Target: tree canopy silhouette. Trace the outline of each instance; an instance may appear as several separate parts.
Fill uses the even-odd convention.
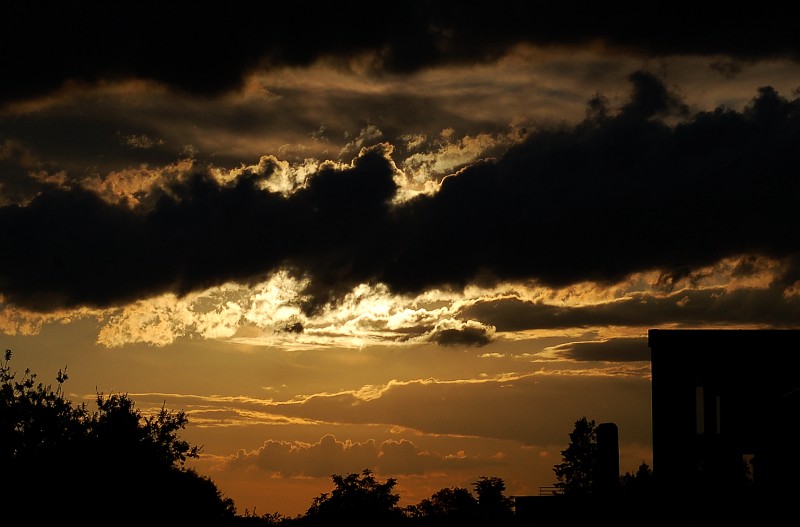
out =
[[[653,492],[653,475],[652,470],[647,463],[643,461],[639,466],[635,473],[627,472],[620,477],[621,492],[625,495],[633,497],[644,498],[651,497]]]
[[[478,502],[468,489],[461,487],[449,487],[440,489],[427,498],[423,499],[417,504],[406,507],[406,513],[409,518],[425,524],[438,524],[445,522],[456,524],[464,524],[475,519],[478,509]]]
[[[172,412],[163,407],[153,416],[144,416],[126,394],[96,395],[97,411],[91,412],[85,404],[75,405],[63,394],[62,385],[68,378],[66,369],[58,371],[56,388],[37,381],[37,375],[27,369],[19,380],[10,365],[12,352],[7,349],[0,363],[0,464],[3,468],[2,477],[3,495],[6,501],[38,521],[72,521],[91,524],[110,522],[209,525],[225,525],[236,517],[233,500],[224,497],[213,481],[184,466],[186,459],[198,457],[200,449],[177,436],[187,423],[185,412]]]
[[[504,496],[505,484],[501,478],[482,476],[473,484],[477,498],[468,489],[461,487],[449,487],[441,489],[414,505],[398,507],[400,496],[393,491],[397,481],[391,477],[381,484],[370,469],[365,469],[360,473],[352,473],[345,476],[335,474],[331,476],[334,484],[334,491],[317,496],[305,514],[294,518],[274,518],[262,519],[262,525],[338,525],[343,524],[355,526],[394,525],[467,525],[478,524],[499,526],[514,521],[512,500]]]
[[[397,506],[400,496],[393,491],[397,481],[391,477],[382,483],[377,480],[370,469],[365,469],[360,473],[351,473],[345,476],[334,474],[331,477],[335,487],[332,492],[322,494],[315,498],[303,518],[307,524],[316,525],[392,525],[400,522],[404,517],[402,509]]]
[[[510,521],[513,517],[513,504],[512,500],[504,495],[505,489],[505,483],[502,478],[481,476],[473,485],[478,498],[478,511],[482,519],[490,524],[495,525],[504,523]]]
[[[405,514],[414,524],[423,525],[466,525],[479,524],[499,526],[511,523],[514,518],[513,501],[504,495],[505,489],[505,483],[502,478],[481,476],[473,484],[475,495],[467,489],[462,487],[453,487],[443,488],[416,504],[405,508]]]
[[[569,434],[570,442],[566,449],[561,451],[562,463],[555,465],[553,469],[558,480],[555,485],[566,495],[587,495],[593,493],[595,482],[595,473],[597,465],[597,440],[596,425],[594,420],[589,420],[585,417],[582,417],[575,422],[573,431]]]

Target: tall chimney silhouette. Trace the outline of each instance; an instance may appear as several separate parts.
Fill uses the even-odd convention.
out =
[[[599,423],[596,428],[597,444],[596,493],[602,495],[614,494],[618,491],[619,485],[619,461],[618,428],[616,424],[612,423]]]

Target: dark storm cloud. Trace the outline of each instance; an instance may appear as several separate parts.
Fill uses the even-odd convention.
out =
[[[438,194],[421,196],[400,205],[389,204],[397,189],[389,153],[378,146],[360,156],[352,167],[340,170],[327,165],[310,178],[308,186],[286,198],[260,189],[257,175],[242,176],[234,185],[222,185],[202,173],[172,189],[147,211],[111,205],[80,189],[53,189],[41,194],[26,207],[0,207],[0,243],[9,250],[0,265],[0,290],[9,302],[41,310],[84,304],[109,305],[165,291],[186,292],[234,280],[260,279],[282,266],[309,278],[305,308],[310,312],[362,283],[384,283],[397,293],[418,293],[430,287],[461,287],[469,283],[492,284],[497,280],[532,279],[550,287],[588,281],[609,284],[638,271],[661,270],[666,284],[726,257],[757,254],[790,261],[800,253],[796,235],[800,226],[796,203],[800,188],[800,100],[789,100],[764,87],[742,112],[720,109],[685,117],[686,109],[648,72],[632,74],[632,99],[616,113],[605,107],[601,99],[593,100],[588,118],[576,126],[540,131],[498,159],[476,163],[445,179]],[[683,117],[681,124],[668,126],[661,117]]]
[[[109,204],[86,190],[50,187],[25,207],[11,206],[0,208],[0,243],[8,249],[8,258],[0,266],[0,289],[8,302],[37,310],[83,305],[105,306],[167,291],[183,293],[236,279],[261,278],[284,264],[301,272],[312,268],[315,278],[308,291],[316,302],[324,302],[345,291],[356,280],[367,277],[374,258],[382,262],[383,256],[370,241],[382,239],[389,201],[396,190],[390,166],[379,149],[361,156],[352,169],[340,171],[327,167],[320,169],[309,186],[288,199],[258,189],[259,176],[248,175],[225,187],[201,172],[182,183],[174,185],[148,211],[135,211],[126,206]]]
[[[41,183],[31,173],[43,168],[41,164],[25,146],[20,141],[6,140],[0,143],[0,173],[3,177],[0,181],[0,203],[11,202],[23,202],[31,197],[41,188]]]
[[[800,303],[796,297],[785,298],[780,288],[760,289],[744,288],[727,293],[722,287],[709,289],[681,291],[661,297],[644,293],[633,295],[628,298],[603,304],[578,307],[564,307],[513,299],[508,299],[479,302],[463,310],[461,316],[495,326],[498,332],[537,329],[562,329],[578,327],[619,326],[656,326],[673,323],[682,324],[738,325],[745,324],[773,324],[777,326],[790,326],[796,323],[800,314]]]
[[[180,144],[165,144],[155,131],[140,125],[130,128],[119,123],[127,123],[133,120],[130,110],[122,110],[95,103],[89,111],[86,106],[56,109],[46,117],[34,113],[20,116],[5,116],[0,119],[1,133],[24,145],[39,158],[68,173],[70,178],[76,179],[97,174],[102,174],[134,166],[168,164],[178,158],[184,145]],[[162,115],[162,119],[177,118],[173,115]],[[136,115],[141,116],[142,110],[138,109]],[[1,173],[0,179],[5,179],[5,173]]]
[[[783,99],[771,88],[763,88],[742,113],[722,109],[700,113],[672,128],[657,118],[671,108],[661,96],[653,96],[653,76],[639,73],[632,75],[634,99],[618,114],[611,116],[601,107],[595,107],[593,114],[577,127],[537,133],[495,162],[479,163],[445,179],[437,196],[411,202],[398,214],[408,223],[406,247],[381,278],[399,290],[415,291],[444,282],[460,286],[484,278],[521,279],[536,278],[543,284],[557,287],[583,281],[614,283],[634,271],[660,269],[675,278],[727,256],[755,253],[776,257],[787,257],[798,252],[795,233],[800,223],[796,201],[800,187],[800,101]]]
[[[605,341],[572,342],[556,346],[552,349],[562,357],[579,361],[602,361],[615,362],[650,361],[650,353],[647,338],[616,338]]]
[[[487,328],[483,327],[465,327],[461,328],[452,328],[435,331],[429,340],[443,346],[474,346],[478,347],[487,345],[493,340]]]
[[[196,148],[192,159],[220,167],[235,168],[246,162],[257,161],[264,152],[265,144],[281,145],[300,139],[305,140],[325,122],[318,147],[328,150],[327,158],[334,158],[347,140],[347,134],[356,134],[367,122],[377,126],[387,138],[395,138],[412,129],[430,139],[416,148],[431,148],[443,128],[453,128],[455,136],[472,134],[494,127],[493,123],[475,118],[468,119],[442,106],[441,96],[430,94],[422,96],[352,93],[345,90],[327,90],[322,94],[307,88],[281,88],[280,105],[264,104],[262,100],[224,104],[204,104],[195,100],[168,94],[147,97],[102,95],[95,98],[87,96],[69,104],[57,105],[44,112],[29,112],[0,116],[0,162],[4,150],[3,137],[14,137],[14,142],[76,179],[144,165],[163,166],[185,156],[187,143]],[[270,152],[290,161],[302,162],[310,153],[301,147],[297,152],[288,151]],[[402,143],[395,140],[396,151],[401,155],[405,154]],[[347,162],[358,153],[357,149],[345,153]],[[0,178],[9,179],[7,173],[1,173]]]
[[[105,3],[77,2],[45,4],[18,1],[6,2],[3,7],[4,31],[0,32],[0,45],[5,51],[0,59],[4,80],[0,85],[0,102],[40,96],[59,88],[66,81],[87,82],[131,78],[152,79],[190,93],[212,95],[240,87],[245,73],[258,67],[307,66],[323,56],[344,61],[370,53],[375,70],[402,73],[450,63],[474,63],[495,60],[517,43],[584,45],[597,41],[634,53],[660,56],[674,54],[724,55],[743,60],[776,57],[799,59],[798,7],[789,4],[777,9],[738,9],[733,6],[692,5],[690,11],[667,3],[660,9],[650,3],[640,5],[576,4],[571,2],[541,3],[497,1],[487,6],[449,0],[402,3],[389,9],[380,2],[317,3],[312,6],[300,3],[240,2],[207,3],[131,1]]]

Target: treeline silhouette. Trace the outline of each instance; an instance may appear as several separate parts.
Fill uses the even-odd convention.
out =
[[[126,394],[97,395],[93,411],[84,403],[76,406],[64,395],[63,386],[67,379],[66,369],[58,371],[56,387],[37,381],[37,374],[26,369],[19,379],[10,366],[12,353],[8,349],[0,360],[0,466],[2,470],[2,494],[7,511],[30,523],[156,525],[218,526],[237,525],[267,526],[380,525],[511,525],[520,523],[513,500],[506,496],[503,478],[479,476],[471,489],[460,487],[443,488],[414,505],[399,507],[400,496],[395,492],[396,479],[377,480],[370,469],[344,475],[332,474],[333,491],[314,497],[305,513],[290,517],[275,513],[238,512],[233,500],[225,496],[212,480],[185,466],[186,459],[200,456],[201,449],[179,438],[188,421],[184,411],[174,412],[163,407],[153,416],[144,416]],[[554,466],[561,495],[591,493],[594,485],[595,422],[583,418],[577,422],[570,446],[562,452],[563,464]],[[636,474],[626,473],[620,480],[621,488],[644,493],[652,476],[644,462]]]

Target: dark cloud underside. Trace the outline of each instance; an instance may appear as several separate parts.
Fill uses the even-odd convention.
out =
[[[385,283],[396,292],[416,293],[431,287],[459,287],[475,282],[490,284],[497,280],[534,279],[552,287],[587,281],[612,283],[638,271],[660,270],[673,279],[726,257],[750,253],[791,260],[800,250],[796,236],[800,223],[796,202],[800,189],[800,100],[789,100],[764,87],[742,112],[722,109],[692,115],[649,73],[633,73],[630,102],[615,114],[595,100],[588,118],[575,127],[538,132],[500,158],[477,163],[445,179],[439,192],[397,205],[389,204],[397,189],[388,151],[376,147],[363,153],[350,168],[338,169],[325,165],[301,191],[286,197],[259,189],[259,175],[244,176],[233,185],[222,185],[203,172],[175,187],[146,211],[109,204],[82,190],[53,187],[27,205],[0,207],[0,243],[9,250],[0,264],[0,291],[10,303],[41,310],[80,305],[110,305],[166,291],[182,293],[234,280],[256,280],[282,267],[309,278],[307,310],[313,310],[361,283]],[[667,126],[660,118],[669,116],[683,119],[677,126]]]
[[[468,327],[460,329],[447,329],[436,332],[431,338],[432,341],[444,346],[483,346],[489,344],[492,340],[486,329],[482,327]]]
[[[606,361],[611,362],[650,361],[650,353],[647,338],[618,338],[605,341],[576,342],[560,345],[554,348],[562,357],[580,361]]]
[[[800,316],[800,301],[795,297],[786,298],[778,287],[766,289],[743,288],[729,293],[722,288],[682,291],[664,296],[640,294],[605,304],[576,307],[563,307],[514,299],[495,300],[479,302],[463,310],[460,315],[466,318],[474,319],[493,326],[500,332],[509,332],[536,329],[563,329],[577,327],[630,326],[657,326],[668,323],[691,325],[716,325],[769,324],[779,326],[793,326]]]
[[[367,54],[376,72],[406,73],[437,65],[478,63],[497,59],[518,43],[584,45],[599,41],[628,52],[659,56],[674,54],[725,55],[736,59],[799,58],[798,8],[790,3],[775,9],[739,9],[734,6],[694,5],[688,10],[673,4],[612,5],[565,2],[535,2],[495,1],[488,5],[445,0],[429,0],[399,4],[389,9],[381,2],[316,3],[312,5],[268,2],[214,2],[202,4],[183,2],[123,1],[108,3],[77,2],[44,4],[19,1],[6,2],[3,7],[4,31],[0,32],[0,69],[5,75],[0,87],[0,102],[41,96],[61,87],[65,81],[90,82],[135,78],[154,80],[190,93],[212,95],[240,87],[244,76],[253,69],[283,66],[306,66],[323,57],[344,61]]]

